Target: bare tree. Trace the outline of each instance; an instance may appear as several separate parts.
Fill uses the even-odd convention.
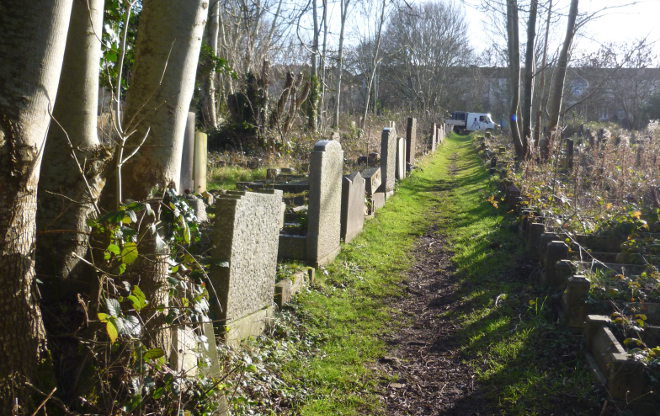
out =
[[[369,69],[364,110],[361,126],[362,130],[365,127],[369,108],[371,95],[377,70],[381,60],[381,53],[380,49],[381,47],[382,35],[386,14],[387,0],[382,0],[379,14],[378,15],[377,20],[371,53],[371,57]],[[371,43],[369,40],[367,43]]]
[[[332,127],[337,128],[339,124],[340,111],[341,107],[341,98],[342,78],[344,59],[344,40],[346,20],[351,3],[351,0],[340,0],[340,29],[338,43],[337,68],[336,83],[336,88],[335,109]]]
[[[511,102],[509,116],[510,128],[516,156],[521,161],[525,156],[525,152],[520,131],[519,116],[520,86],[520,65],[518,7],[517,0],[507,0],[507,22],[508,44],[509,70],[509,81],[511,93]]]
[[[534,78],[536,66],[536,26],[538,6],[538,0],[531,0],[528,20],[527,31],[526,53],[525,58],[525,71],[523,87],[522,120],[523,123],[521,132],[523,140],[523,151],[526,158],[530,151],[532,117],[532,100],[534,96]]]
[[[576,23],[578,12],[578,0],[571,0],[566,30],[566,34],[562,45],[553,77],[548,105],[548,117],[545,136],[540,148],[540,155],[542,160],[546,160],[549,155],[552,139],[556,135],[560,114],[567,68],[570,57],[570,52],[576,29]]]
[[[429,114],[437,112],[444,106],[448,105],[463,87],[454,82],[456,68],[468,66],[472,61],[472,49],[469,43],[465,18],[460,9],[449,3],[427,3],[398,8],[392,15],[383,37],[384,54],[386,63],[382,65],[381,80],[398,93],[383,98],[393,102],[388,103],[390,107],[414,108]]]

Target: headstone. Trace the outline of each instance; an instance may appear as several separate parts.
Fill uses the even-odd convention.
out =
[[[407,151],[406,156],[407,170],[410,170],[414,164],[415,160],[416,151],[417,129],[417,122],[416,118],[409,117],[407,120],[406,133],[406,145]]]
[[[372,196],[378,189],[382,183],[381,168],[380,166],[376,167],[368,168],[361,172],[361,175],[365,181],[365,191],[368,196]]]
[[[373,212],[374,212],[384,207],[386,199],[385,194],[384,192],[376,192],[372,197]]]
[[[212,257],[216,260],[211,272],[212,286],[209,291],[212,296],[217,295],[217,300],[212,299],[210,303],[215,320],[220,323],[220,328],[229,328],[222,333],[226,341],[233,344],[241,339],[258,335],[265,329],[266,321],[271,317],[276,270],[281,214],[282,192],[277,189],[262,193],[246,192],[229,192],[216,200],[216,222],[213,232]]]
[[[193,172],[194,158],[195,128],[195,112],[189,112],[184,136],[180,177],[179,190],[181,194],[185,193],[186,191],[190,192],[194,192]]]
[[[317,142],[311,154],[310,161],[308,224],[307,239],[307,261],[315,267],[329,263],[334,259],[340,250],[341,212],[341,207],[343,163],[343,151],[339,142],[332,140],[322,140]]]
[[[381,166],[382,182],[381,186],[386,198],[392,195],[394,191],[395,181],[397,142],[396,133],[394,129],[390,128],[385,128],[382,133],[381,140]]]
[[[341,229],[341,238],[348,243],[357,235],[362,231],[365,213],[365,181],[359,172],[357,172],[343,177],[342,194]]]
[[[406,138],[398,138],[397,141],[396,169],[395,172],[397,181],[405,178],[407,169],[406,168]]]
[[[431,152],[435,152],[437,144],[437,128],[435,123],[434,122],[432,126],[431,143]]]
[[[194,193],[201,193],[206,191],[207,167],[207,134],[200,132],[195,132],[193,167],[193,171]]]
[[[194,330],[189,326],[179,326],[172,329],[172,341],[173,351],[170,359],[177,373],[187,377],[195,377],[198,373],[198,356],[201,347],[198,341],[198,337]]]

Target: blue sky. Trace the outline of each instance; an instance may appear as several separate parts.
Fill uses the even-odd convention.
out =
[[[581,0],[579,10],[591,13],[605,6],[613,7],[606,11],[598,18],[592,21],[582,30],[576,42],[576,48],[581,51],[587,51],[597,49],[600,43],[617,42],[627,43],[648,36],[649,40],[654,42],[654,50],[656,55],[660,55],[660,0],[641,0],[637,1],[613,0]],[[470,26],[470,36],[473,44],[477,50],[481,49],[477,45],[489,43],[492,37],[484,28],[484,23],[488,21],[488,16],[476,7],[482,1],[478,0],[464,0],[459,2],[464,5],[468,22]],[[557,0],[557,10],[566,13],[568,8],[569,0]],[[559,21],[556,26],[557,37],[562,37],[565,30],[565,21]],[[521,25],[521,32],[526,29]]]

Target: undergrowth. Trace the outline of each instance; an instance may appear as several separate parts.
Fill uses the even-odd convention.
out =
[[[471,394],[484,398],[489,405],[484,414],[511,414],[528,415],[597,413],[599,393],[583,359],[579,337],[555,325],[548,298],[536,288],[530,275],[531,269],[518,261],[523,253],[506,212],[491,205],[486,198],[492,193],[490,180],[472,149],[469,137],[450,136],[437,154],[423,163],[421,168],[399,185],[398,192],[365,228],[362,234],[351,243],[344,246],[340,255],[329,267],[319,269],[316,288],[301,294],[277,316],[276,323],[268,336],[249,343],[241,353],[233,352],[233,359],[247,363],[251,371],[231,383],[236,393],[232,401],[235,414],[356,415],[387,414],[377,395],[378,386],[385,376],[371,364],[388,353],[383,336],[407,325],[390,306],[401,293],[401,282],[413,262],[411,251],[417,238],[438,222],[439,232],[447,238],[461,280],[455,296],[464,303],[451,318],[459,323],[460,355],[477,373],[476,391]],[[452,155],[457,156],[457,169],[451,169]]]
[[[472,148],[469,137],[452,137],[442,153],[458,153],[458,170],[453,186],[442,194],[441,228],[439,232],[446,235],[461,281],[459,290],[454,296],[464,299],[463,311],[453,317],[462,327],[459,336],[462,340],[461,350],[462,358],[475,369],[480,386],[472,395],[480,395],[491,401],[496,409],[491,413],[529,415],[566,414],[591,414],[599,409],[597,389],[583,357],[580,337],[557,325],[550,307],[550,301],[534,281],[534,268],[522,260],[524,255],[511,218],[502,207],[496,208],[487,200],[494,187]]]

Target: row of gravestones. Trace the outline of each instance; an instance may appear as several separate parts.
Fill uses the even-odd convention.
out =
[[[660,397],[653,391],[651,381],[642,363],[637,360],[631,360],[622,343],[610,328],[613,303],[589,299],[590,282],[579,270],[612,270],[618,273],[633,275],[643,273],[648,265],[641,262],[630,264],[621,264],[628,257],[618,251],[626,236],[571,235],[554,226],[556,218],[531,208],[515,183],[504,175],[505,171],[496,157],[505,153],[502,149],[491,149],[489,145],[490,134],[485,137],[477,137],[475,143],[491,172],[500,174],[500,187],[506,203],[515,208],[521,217],[519,232],[528,249],[528,254],[540,263],[539,283],[545,286],[551,294],[560,321],[569,327],[583,333],[587,356],[599,379],[606,387],[611,398],[640,415],[656,415],[657,407],[652,403]],[[648,302],[632,302],[626,302],[626,308],[647,317],[644,327],[647,345],[656,346],[660,344],[660,304]],[[583,261],[586,255],[591,261]]]
[[[274,297],[276,290],[277,258],[302,261],[315,268],[330,263],[340,251],[340,241],[349,242],[362,231],[365,218],[372,216],[394,193],[396,180],[403,179],[414,165],[416,154],[406,149],[417,149],[416,119],[408,118],[405,138],[397,137],[394,126],[384,129],[381,138],[381,158],[379,166],[343,176],[344,153],[338,140],[322,140],[316,143],[311,153],[309,177],[305,180],[296,179],[295,186],[288,184],[267,184],[250,183],[250,188],[258,191],[231,191],[217,195],[212,208],[216,216],[212,229],[210,252],[213,262],[210,274],[211,313],[215,325],[206,324],[196,331],[190,328],[176,329],[174,349],[177,353],[178,370],[195,375],[201,345],[203,354],[212,360],[215,353],[213,326],[227,344],[236,345],[241,339],[262,334],[274,312]],[[286,206],[283,200],[283,190],[278,188],[308,191],[307,203],[306,232],[302,234],[288,234],[284,231]],[[434,125],[429,143],[424,152],[434,151],[444,139],[444,128]],[[195,342],[195,332],[203,334],[204,343]]]

